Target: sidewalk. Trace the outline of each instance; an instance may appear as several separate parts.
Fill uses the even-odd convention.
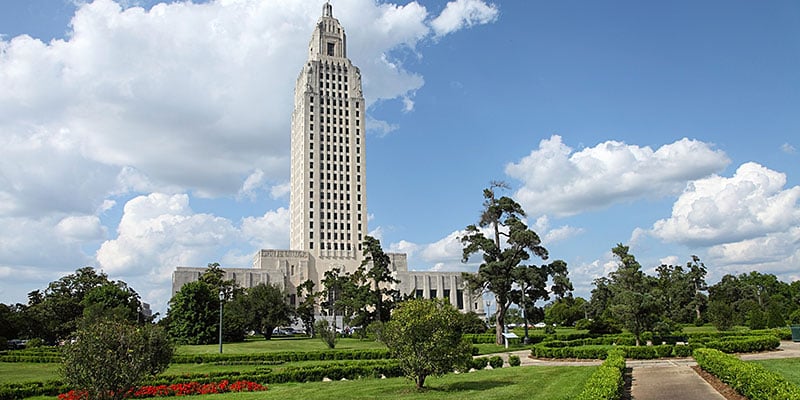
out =
[[[631,369],[631,383],[630,398],[636,400],[665,400],[670,399],[693,400],[722,400],[726,399],[690,367],[697,365],[693,358],[665,358],[653,360],[626,360],[626,366]],[[530,358],[530,350],[521,350],[508,352],[492,354],[502,356],[507,366],[508,356],[512,354],[519,356],[522,366],[588,366],[599,365],[603,362],[599,360],[573,361],[560,361],[542,360]],[[774,351],[750,354],[740,354],[739,357],[744,360],[753,360],[779,358],[800,358],[800,342],[782,341],[780,347]]]

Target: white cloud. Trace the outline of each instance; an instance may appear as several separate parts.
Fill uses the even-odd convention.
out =
[[[70,216],[63,219],[55,226],[56,232],[69,240],[82,241],[102,240],[107,233],[105,227],[102,226],[99,218],[93,214],[86,216]]]
[[[789,154],[795,154],[796,152],[796,148],[792,145],[788,143],[785,143],[781,145],[781,149],[784,153]]]
[[[759,237],[773,233],[784,232],[800,223],[800,208],[797,203],[800,198],[800,186],[784,189],[786,182],[785,174],[774,171],[755,163],[745,163],[738,168],[733,177],[727,178],[716,175],[692,182],[674,203],[671,217],[654,222],[652,231],[655,236],[667,241],[693,245],[712,245],[736,242]]]
[[[259,0],[161,3],[148,10],[136,7],[124,8],[110,0],[99,0],[80,5],[71,23],[72,30],[66,39],[45,43],[24,35],[0,42],[0,125],[3,160],[41,156],[43,149],[32,149],[34,135],[50,142],[51,152],[58,152],[57,140],[81,163],[62,163],[79,173],[97,170],[106,175],[119,175],[121,188],[107,176],[95,181],[99,188],[84,195],[96,201],[114,188],[142,193],[156,192],[173,193],[189,191],[204,196],[232,195],[247,187],[253,171],[263,171],[262,182],[287,180],[289,168],[289,126],[295,77],[303,62],[310,33],[321,12],[321,3],[301,0],[266,2]],[[399,99],[409,111],[415,91],[425,83],[422,76],[405,68],[402,59],[394,56],[395,51],[413,50],[431,34],[428,11],[415,1],[405,5],[379,4],[371,0],[338,1],[334,12],[348,30],[348,50],[364,76],[364,91],[369,104],[381,99]],[[12,185],[30,181],[30,174],[10,177]],[[56,171],[57,157],[42,167],[48,172]],[[75,177],[62,177],[63,186],[77,183]],[[55,180],[44,174],[43,187]],[[16,201],[16,206],[36,203]],[[2,197],[23,195],[0,193]]]
[[[97,252],[97,259],[101,267],[109,274],[124,275],[158,271],[162,276],[167,276],[175,266],[188,266],[205,265],[212,260],[220,248],[231,244],[238,236],[238,232],[229,220],[208,214],[195,214],[189,206],[188,196],[184,194],[172,195],[154,193],[147,196],[139,196],[129,201],[124,208],[124,214],[119,225],[117,238],[104,242]]]
[[[27,271],[43,268],[50,280],[54,270],[98,263],[109,273],[144,276],[150,286],[136,290],[160,296],[168,292],[169,273],[176,264],[202,265],[221,259],[237,263],[252,256],[242,249],[222,250],[225,245],[241,244],[288,248],[288,217],[283,209],[241,220],[241,229],[228,219],[192,212],[186,194],[211,198],[259,195],[263,188],[271,187],[270,195],[281,197],[289,175],[289,129],[295,77],[307,56],[308,39],[321,13],[322,1],[290,0],[275,2],[256,0],[160,3],[148,10],[132,7],[136,1],[97,0],[79,3],[66,38],[45,43],[25,35],[0,39],[0,234],[0,268]],[[429,12],[417,2],[399,5],[368,0],[342,0],[335,3],[334,13],[347,29],[349,55],[361,69],[367,102],[396,99],[404,110],[412,108],[414,93],[425,84],[422,75],[406,68],[405,55],[421,57],[420,44],[435,45]],[[127,203],[115,236],[103,243],[94,255],[87,255],[106,233],[100,221],[115,226],[117,221],[104,221],[117,199],[140,195]]]
[[[499,11],[494,4],[487,4],[482,1],[476,0],[457,0],[448,2],[445,8],[437,18],[430,22],[437,36],[444,36],[466,27],[494,22],[499,17]]]
[[[238,192],[237,197],[241,198],[244,197],[251,199],[255,199],[256,195],[256,191],[264,185],[264,180],[265,175],[263,170],[257,168],[247,177]]]
[[[270,196],[274,199],[284,198],[290,196],[291,186],[289,182],[286,182],[273,186],[270,191]]]
[[[257,218],[253,217],[244,218],[242,222],[242,233],[256,249],[289,249],[289,222],[290,224],[289,211],[285,208],[280,208],[274,211],[269,211],[262,216]]]
[[[564,144],[560,136],[555,135],[550,138],[542,140],[536,150],[516,163],[506,165],[506,174],[521,181],[522,185],[514,196],[531,216],[546,213],[564,216],[607,207],[616,203],[644,197],[657,197],[677,193],[684,187],[687,181],[704,177],[725,167],[730,162],[722,151],[712,149],[710,145],[696,140],[684,139],[663,146],[656,150],[615,141],[609,141],[576,152]]]

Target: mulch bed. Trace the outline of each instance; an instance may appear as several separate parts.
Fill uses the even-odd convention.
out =
[[[715,376],[707,372],[698,366],[692,366],[691,368],[699,375],[704,379],[727,400],[749,400],[744,396],[743,396],[737,392],[732,388],[723,382]]]

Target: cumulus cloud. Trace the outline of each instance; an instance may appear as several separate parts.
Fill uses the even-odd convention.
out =
[[[787,154],[795,154],[796,152],[796,148],[792,145],[789,143],[785,143],[781,145],[781,151],[782,151]]]
[[[160,3],[147,10],[137,7],[124,8],[113,0],[99,0],[80,5],[72,21],[68,38],[45,43],[24,35],[0,42],[0,124],[5,144],[33,147],[35,134],[74,148],[86,160],[79,173],[95,167],[115,175],[123,169],[127,189],[163,192],[192,192],[206,196],[232,195],[244,187],[255,169],[263,172],[265,181],[285,181],[288,174],[288,133],[295,77],[306,56],[307,41],[321,10],[321,3],[297,0],[281,2],[246,0],[237,2],[215,1],[199,4],[188,2]],[[406,5],[378,4],[370,0],[337,1],[335,13],[348,30],[348,50],[364,76],[364,92],[370,104],[379,99],[400,99],[408,111],[414,94],[424,83],[422,76],[406,69],[401,59],[393,56],[395,51],[415,48],[431,35],[429,11],[415,1]],[[14,146],[4,146],[3,153],[18,154]]]
[[[238,237],[238,232],[229,220],[208,214],[196,214],[189,206],[189,197],[184,194],[170,195],[158,193],[136,197],[128,202],[124,208],[124,214],[120,222],[116,238],[103,243],[97,252],[97,259],[101,267],[110,274],[121,275],[129,275],[135,272],[144,272],[140,268],[147,268],[147,272],[157,270],[162,274],[169,274],[175,266],[186,265],[193,266],[207,264],[219,248],[229,244]]]
[[[482,1],[476,0],[457,0],[448,2],[444,9],[439,16],[434,19],[431,24],[437,36],[444,36],[460,29],[474,25],[490,23],[496,20],[499,15],[499,9],[493,4],[487,4]]]
[[[252,198],[271,186],[270,194],[279,197],[289,174],[289,135],[295,78],[307,55],[308,39],[321,13],[322,1],[291,0],[272,2],[257,0],[160,3],[149,9],[134,7],[136,1],[97,0],[77,3],[67,36],[46,43],[26,35],[0,38],[0,223],[0,267],[14,270],[73,266],[98,264],[110,273],[148,275],[154,285],[168,286],[168,270],[179,264],[206,265],[211,250],[238,243],[287,248],[288,220],[283,209],[241,221],[241,229],[231,220],[192,211],[187,202],[191,196]],[[361,69],[367,103],[396,98],[404,111],[412,109],[414,93],[424,85],[424,76],[405,67],[404,56],[422,56],[423,45],[434,45],[433,16],[417,1],[402,5],[365,0],[336,1],[334,14],[347,29],[349,55]],[[131,198],[115,233],[92,256],[83,253],[108,235],[101,223],[116,199]],[[236,250],[224,255],[236,263],[246,257]],[[152,293],[164,293],[153,286]],[[118,221],[105,221],[111,227]]]
[[[716,175],[692,182],[674,203],[671,217],[654,222],[652,233],[662,240],[690,245],[715,245],[741,241],[779,232],[784,232],[800,223],[800,208],[797,203],[800,198],[800,186],[785,189],[786,181],[785,174],[774,171],[753,162],[742,164],[730,179]]]
[[[687,181],[700,178],[721,170],[729,163],[727,156],[707,143],[685,138],[654,150],[649,147],[642,147],[615,141],[609,141],[576,152],[563,143],[561,136],[555,135],[540,142],[539,147],[518,162],[507,164],[505,171],[507,175],[520,181],[522,185],[514,196],[529,214],[552,214],[562,216],[577,214],[586,211],[604,208],[616,203],[644,197],[657,197],[678,193],[685,187]]]

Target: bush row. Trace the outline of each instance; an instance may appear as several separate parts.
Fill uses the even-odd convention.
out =
[[[556,341],[543,342],[532,347],[531,352],[534,357],[549,358],[604,359],[606,351],[612,348],[622,349],[627,358],[638,359],[650,359],[666,357],[689,357],[694,349],[706,347],[717,349],[726,353],[734,353],[755,352],[773,350],[780,345],[779,339],[775,336],[769,334],[762,336],[722,336],[716,340],[700,343],[694,342],[689,345],[673,345],[669,344],[649,346],[636,346],[624,345],[616,346],[605,344],[606,340],[586,339],[560,342]]]
[[[70,389],[62,382],[53,380],[55,381],[39,382],[17,383],[10,383],[0,384],[0,400],[13,400],[36,396],[55,396],[61,393],[65,392]]]
[[[750,399],[775,400],[795,400],[800,399],[800,388],[788,381],[780,375],[770,371],[758,364],[744,362],[736,357],[724,353],[715,349],[701,348],[695,350],[693,354],[699,366],[706,371],[716,376],[729,385],[742,395]]]
[[[0,356],[0,362],[15,362],[38,363],[59,363],[63,360],[60,354],[50,355],[34,355],[12,354],[9,355],[4,355]]]
[[[362,360],[389,359],[391,356],[388,349],[366,349],[364,350],[339,350],[304,352],[282,352],[239,354],[185,354],[175,355],[172,360],[173,363],[212,363],[236,361],[254,361],[273,362],[280,361],[284,362],[295,361],[346,360]]]
[[[568,340],[554,340],[543,342],[541,343],[547,347],[568,347],[594,345],[635,345],[635,338],[631,335],[615,335],[613,336],[604,336],[593,338],[587,338]]]
[[[606,358],[602,365],[589,377],[577,399],[580,400],[615,400],[620,399],[623,392],[624,384],[624,373],[626,366],[624,353],[618,349],[612,349],[607,352]]]
[[[764,336],[730,337],[725,337],[718,340],[706,342],[703,347],[715,349],[719,350],[725,353],[733,353],[756,352],[768,350],[773,350],[780,346],[780,341],[777,336],[769,335]]]

